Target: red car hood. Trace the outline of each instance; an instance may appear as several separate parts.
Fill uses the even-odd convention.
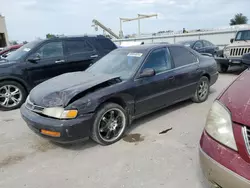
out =
[[[246,70],[234,81],[220,97],[219,100],[220,101],[231,111],[232,120],[235,122],[246,125],[250,127],[250,70]]]

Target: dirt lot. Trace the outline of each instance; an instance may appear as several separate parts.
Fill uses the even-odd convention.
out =
[[[20,117],[19,110],[10,112],[0,112],[0,188],[18,188],[22,187],[31,188],[52,188],[50,187],[71,188],[85,187],[88,188],[117,188],[121,187],[132,188],[146,187],[144,188],[171,187],[181,187],[204,188],[206,187],[199,168],[198,159],[198,145],[200,136],[203,129],[206,115],[214,99],[238,74],[221,74],[218,82],[211,89],[211,94],[207,102],[200,104],[194,104],[188,101],[160,111],[136,121],[129,132],[127,137],[115,144],[107,147],[99,146],[88,140],[77,144],[65,146],[56,145],[39,137],[29,130]],[[172,127],[173,129],[164,134],[158,134],[162,131]]]

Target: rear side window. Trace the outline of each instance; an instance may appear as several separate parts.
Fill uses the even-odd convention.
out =
[[[177,46],[172,46],[168,49],[170,49],[171,54],[174,61],[175,67],[179,67],[187,65],[193,63],[197,62],[197,57],[186,48],[185,47]]]
[[[111,41],[109,39],[103,38],[97,38],[96,40],[103,49],[108,50],[112,50],[116,48],[115,44]]]
[[[203,41],[205,47],[213,47],[214,45],[208,41],[203,40],[205,41]]]
[[[90,52],[94,51],[94,50],[90,44],[85,40],[70,40],[66,41],[66,47],[67,51],[70,55],[82,53],[86,52]]]

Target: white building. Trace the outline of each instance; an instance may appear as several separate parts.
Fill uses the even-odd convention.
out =
[[[9,44],[7,30],[5,21],[5,17],[1,15],[0,16],[0,48],[10,45]]]

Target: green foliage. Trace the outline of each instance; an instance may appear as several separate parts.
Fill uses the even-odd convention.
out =
[[[56,35],[48,33],[46,36],[47,39],[51,38],[56,37]]]
[[[239,13],[235,15],[233,19],[230,20],[230,24],[231,26],[234,25],[247,24],[248,20],[248,18],[241,13]]]

